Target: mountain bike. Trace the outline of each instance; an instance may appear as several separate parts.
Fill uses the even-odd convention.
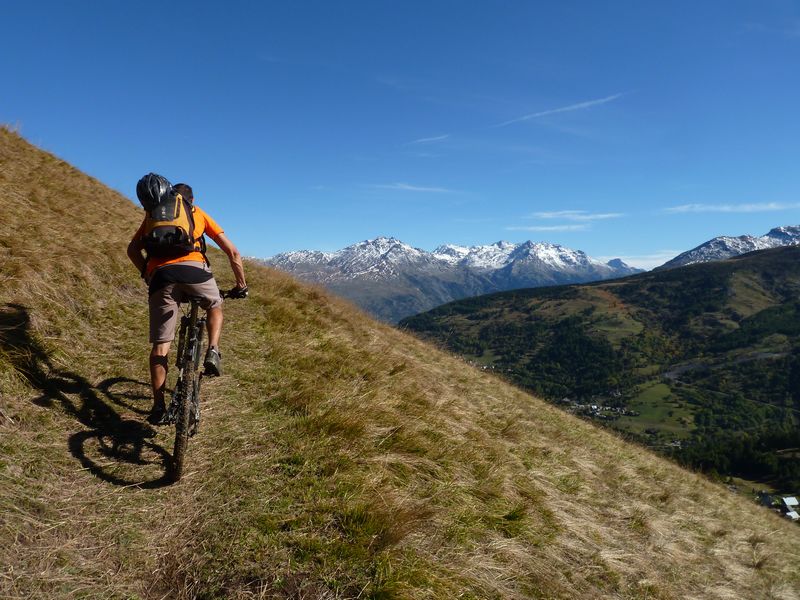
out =
[[[198,434],[200,423],[200,391],[203,374],[199,367],[203,351],[203,340],[206,329],[206,316],[199,315],[201,298],[197,297],[187,298],[188,308],[183,308],[178,339],[176,363],[178,371],[177,380],[170,403],[167,409],[165,424],[175,424],[175,439],[171,473],[173,481],[178,481],[183,474],[185,455],[189,437]],[[231,292],[221,292],[221,298],[234,298]]]

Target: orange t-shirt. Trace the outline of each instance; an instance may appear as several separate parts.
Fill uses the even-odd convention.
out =
[[[194,221],[194,235],[196,240],[200,238],[203,234],[207,234],[211,239],[218,243],[218,236],[223,233],[223,229],[206,213],[198,207],[193,205],[192,209]],[[147,262],[146,273],[149,277],[158,268],[165,265],[188,261],[204,262],[204,256],[200,251],[195,251],[176,258],[166,258],[150,257]],[[144,233],[145,221],[144,220],[133,237],[132,241],[143,239]]]

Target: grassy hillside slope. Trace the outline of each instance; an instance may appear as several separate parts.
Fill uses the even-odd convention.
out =
[[[284,275],[250,265],[251,299],[227,304],[223,349],[227,375],[203,386],[204,418],[200,434],[190,441],[187,476],[172,486],[165,477],[172,430],[151,428],[142,418],[148,407],[145,289],[123,253],[141,214],[129,201],[8,131],[0,130],[0,487],[0,597],[48,597],[103,598],[797,598],[800,587],[798,529],[713,484],[525,394]],[[230,283],[224,259],[211,256],[223,286]]]
[[[676,456],[679,460],[712,471],[771,483],[786,492],[800,491],[800,463],[796,454],[800,437],[800,247],[785,247],[756,252],[729,260],[648,273],[610,282],[517,291],[455,302],[404,321],[405,326],[505,375],[512,381],[548,399],[568,403],[573,409],[636,437],[640,441]]]

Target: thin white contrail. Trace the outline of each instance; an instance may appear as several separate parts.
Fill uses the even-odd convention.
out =
[[[417,192],[448,193],[452,193],[455,191],[444,187],[421,186],[398,182],[397,183],[385,184],[373,184],[368,187],[379,189],[395,190]]]
[[[515,123],[559,113],[580,110],[600,105],[611,102],[623,96],[623,93],[618,93],[613,95],[598,99],[590,100],[566,106],[530,114],[498,124],[497,127],[503,127]]]
[[[438,141],[441,141],[450,137],[450,134],[438,135],[440,136],[422,138],[411,141],[406,143],[405,145],[422,144],[430,143]]]

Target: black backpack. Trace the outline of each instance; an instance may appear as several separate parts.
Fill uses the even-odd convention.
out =
[[[137,196],[146,211],[144,230],[143,243],[149,257],[170,258],[178,258],[196,250],[205,253],[204,239],[195,240],[193,206],[179,194],[175,190],[167,179],[154,173],[148,173],[137,184]]]
[[[145,221],[143,243],[148,256],[163,258],[176,258],[200,249],[197,245],[194,234],[193,206],[172,189],[155,208],[148,212]]]

